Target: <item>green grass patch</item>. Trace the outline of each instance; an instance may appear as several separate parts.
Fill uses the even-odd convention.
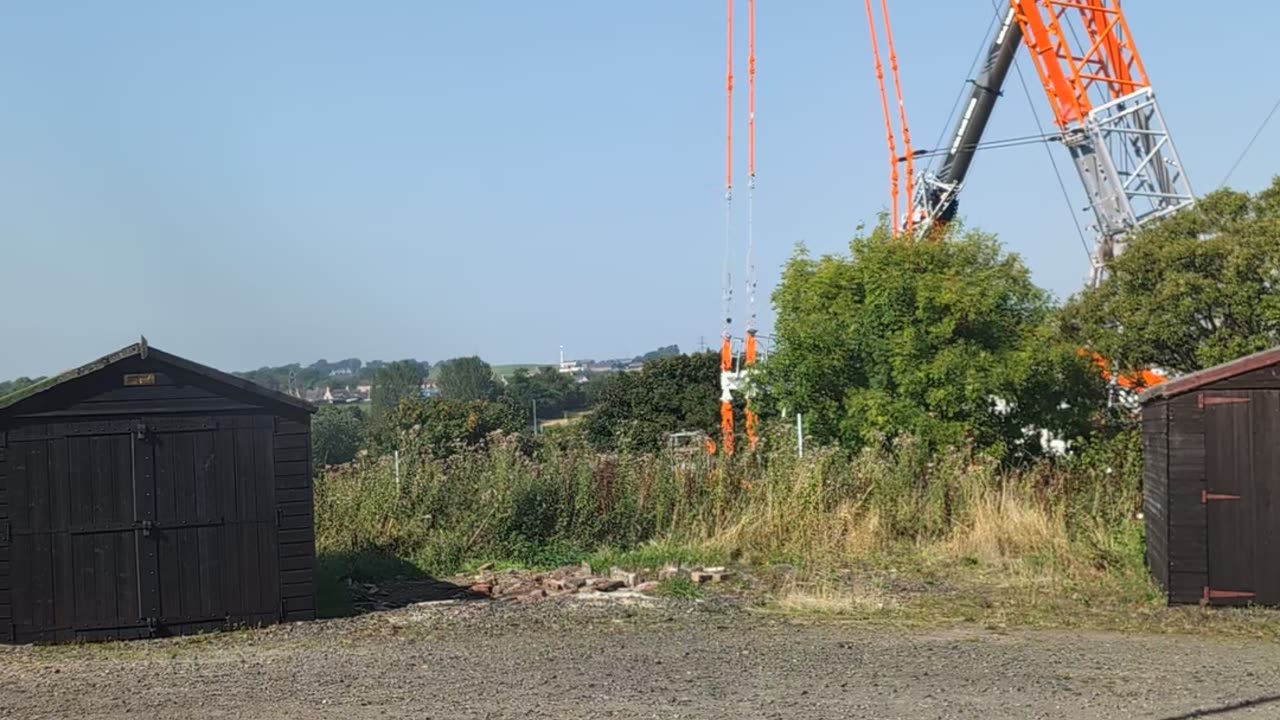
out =
[[[659,596],[683,599],[696,599],[702,597],[704,593],[702,588],[685,577],[679,576],[663,580],[659,584],[657,592]]]

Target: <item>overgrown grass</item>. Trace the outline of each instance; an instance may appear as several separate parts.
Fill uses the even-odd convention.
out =
[[[960,451],[933,455],[909,442],[853,454],[823,447],[798,458],[786,434],[770,438],[773,453],[729,461],[702,457],[600,455],[575,442],[546,442],[533,449],[509,438],[443,459],[402,451],[399,483],[388,460],[366,459],[320,478],[316,489],[318,546],[332,579],[414,571],[444,577],[486,563],[542,568],[587,562],[600,571],[613,565],[657,568],[666,563],[743,565],[758,568],[769,581],[769,606],[775,610],[901,623],[978,622],[991,625],[1179,626],[1191,615],[1165,610],[1145,569],[1139,489],[1140,451],[1131,436],[1080,457],[1011,470]],[[698,590],[669,586],[669,595]]]

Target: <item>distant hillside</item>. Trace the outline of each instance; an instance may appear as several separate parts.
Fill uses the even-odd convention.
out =
[[[300,390],[314,390],[332,386],[350,386],[371,382],[378,369],[387,365],[388,361],[376,360],[365,362],[357,357],[333,362],[322,359],[305,366],[299,363],[273,367],[265,366],[252,370],[232,372],[237,376],[274,390],[287,391],[292,388]],[[619,359],[600,361],[622,367],[632,363],[643,363],[680,354],[678,344],[659,348],[631,359]],[[522,367],[532,373],[543,367],[555,367],[557,363],[514,363],[493,366],[494,374],[501,378],[508,378]],[[0,381],[0,398],[44,379],[23,377],[8,381]],[[424,376],[435,377],[442,362],[433,364],[426,361],[409,359],[419,366]]]

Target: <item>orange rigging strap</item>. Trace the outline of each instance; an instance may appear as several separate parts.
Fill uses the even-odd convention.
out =
[[[899,188],[897,153],[895,139],[885,86],[883,68],[879,48],[871,0],[865,0],[866,10],[876,75],[879,87],[890,157],[891,209],[891,223],[895,238],[898,233],[897,228]]]
[[[874,14],[871,0],[866,0],[865,4],[876,75],[880,93],[890,158],[890,180],[892,223],[893,235],[897,237],[900,231],[899,197],[900,188],[898,163],[905,158],[907,164],[906,199],[908,207],[907,228],[911,227],[910,207],[914,190],[912,151],[900,83],[896,56],[886,0],[881,0],[881,10],[884,17],[886,38],[890,54],[891,70],[903,133],[904,152],[901,157],[898,152],[879,46]]]
[[[728,456],[733,454],[734,427],[731,395],[728,388],[728,373],[732,371],[732,348],[731,325],[732,289],[730,267],[731,245],[732,156],[733,152],[732,136],[733,114],[733,12],[734,0],[727,0],[726,71],[726,151],[725,206],[724,293],[724,324],[721,354],[721,419],[722,449]]]
[[[913,222],[911,210],[911,206],[914,196],[914,177],[913,154],[903,95],[900,82],[898,64],[887,4],[887,0],[881,0],[881,7],[884,20],[887,45],[890,57],[890,66],[893,79],[903,137],[906,181],[905,196],[908,207],[906,218],[906,231],[911,232]]]
[[[732,188],[732,145],[733,103],[732,99],[733,91],[733,4],[734,0],[728,0],[727,13],[727,33],[726,108],[726,174],[725,181],[726,191]]]
[[[746,333],[745,368],[751,368],[756,362],[756,314],[755,307],[756,273],[754,265],[754,234],[753,227],[755,179],[755,87],[756,65],[755,42],[755,0],[748,0],[749,18],[749,56],[748,65],[749,87],[749,105],[748,114],[749,130],[748,153],[748,233],[747,266],[748,317]],[[752,401],[750,388],[748,388],[745,416],[746,432],[749,448],[753,450],[757,447],[757,418]]]
[[[755,177],[755,80],[756,66],[755,43],[755,0],[749,0],[748,4],[749,16],[749,57],[748,64],[749,86],[749,107],[748,116],[749,132],[748,155],[748,173],[750,177]]]

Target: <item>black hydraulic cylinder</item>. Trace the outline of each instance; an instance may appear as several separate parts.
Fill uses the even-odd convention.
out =
[[[951,137],[951,142],[936,177],[941,184],[948,186],[959,185],[965,179],[977,148],[989,122],[996,100],[1000,96],[1007,74],[1022,40],[1022,30],[1011,5],[1007,10],[1001,26],[989,50],[981,71]],[[953,193],[946,207],[937,215],[944,224],[954,218],[957,210],[957,203]],[[942,199],[930,198],[931,204]]]

